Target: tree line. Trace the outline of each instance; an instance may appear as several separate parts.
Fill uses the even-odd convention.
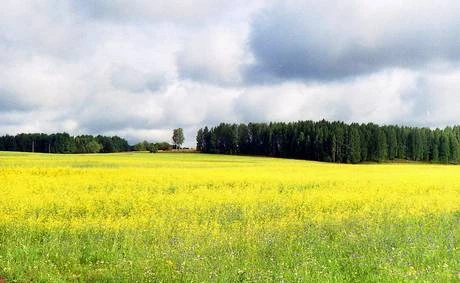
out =
[[[156,142],[156,143],[145,141],[143,141],[138,143],[131,147],[131,150],[136,151],[148,151],[152,153],[156,153],[158,150],[167,151],[172,150],[174,146],[167,142]]]
[[[373,123],[361,124],[356,123],[348,124],[341,122],[330,122],[323,120],[317,122],[311,121],[259,123],[239,124],[222,123],[215,127],[199,129],[197,133],[197,150],[206,153],[257,155],[310,160],[343,163],[358,163],[367,161],[378,162],[399,159],[418,161],[450,163],[460,163],[460,126],[436,129],[400,126],[391,125],[387,126],[380,126]]]
[[[167,142],[154,142],[143,141],[131,146],[126,139],[117,136],[87,135],[72,136],[67,133],[46,134],[42,133],[20,133],[22,134],[0,136],[0,151],[13,151],[30,152],[53,153],[110,153],[134,151],[149,151],[154,153],[160,150],[167,151],[172,149],[174,146]]]
[[[72,136],[67,133],[46,134],[42,133],[27,134],[23,133],[14,136],[10,135],[0,136],[0,151],[16,151],[31,152],[54,153],[108,153],[129,151],[131,148],[126,140],[117,136],[111,136],[113,137],[99,135],[97,136],[88,135]]]
[[[185,140],[182,128],[178,128],[173,130],[173,133],[172,138],[173,144],[171,145],[170,143],[166,142],[158,142],[154,143],[146,141],[145,140],[136,144],[132,147],[132,150],[137,151],[148,151],[152,153],[154,153],[158,151],[158,150],[167,151],[174,149],[180,149],[181,145],[183,144]]]

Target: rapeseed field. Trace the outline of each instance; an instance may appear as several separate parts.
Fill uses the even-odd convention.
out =
[[[384,164],[344,165],[268,158],[176,153],[132,153],[101,155],[55,155],[0,152],[0,277],[12,282],[40,281],[45,282],[81,281],[88,282],[233,282],[237,281],[260,282],[365,282],[424,281],[451,282],[460,280],[459,245],[460,219],[460,167],[428,164]]]

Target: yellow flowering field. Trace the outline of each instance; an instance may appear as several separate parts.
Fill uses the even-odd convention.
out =
[[[180,153],[132,153],[97,155],[55,155],[0,152],[0,277],[12,282],[42,281],[47,282],[81,281],[126,282],[224,282],[247,281],[251,282],[384,281],[460,281],[459,249],[460,213],[460,166],[421,164],[380,164],[350,165],[267,158]]]

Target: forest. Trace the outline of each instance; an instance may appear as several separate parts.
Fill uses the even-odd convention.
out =
[[[356,123],[332,122],[323,120],[318,122],[312,121],[302,121],[286,123],[282,122],[238,124],[222,123],[215,127],[199,129],[197,133],[197,150],[206,153],[253,155],[269,156],[341,163],[380,162],[392,160],[405,160],[446,163],[458,163],[460,159],[460,126],[448,127],[441,129],[434,129],[391,125],[381,126],[373,123],[361,124]]]
[[[0,136],[0,151],[14,151],[31,152],[54,153],[108,153],[129,151],[130,147],[127,140],[116,136],[109,137],[100,135],[96,136],[88,135],[82,135],[74,137],[66,133],[46,134],[42,133],[28,134],[23,133],[14,136],[10,135]]]

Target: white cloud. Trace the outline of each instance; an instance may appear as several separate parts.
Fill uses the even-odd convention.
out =
[[[247,20],[247,16],[254,10],[261,6],[266,1],[262,0],[254,0],[249,2],[242,0],[229,1],[219,0],[202,0],[186,1],[180,0],[160,1],[154,2],[147,0],[74,0],[74,6],[79,13],[97,20],[108,20],[117,22],[154,23],[171,23],[175,25],[198,26],[214,24],[215,22]]]
[[[250,57],[245,47],[245,42],[247,35],[247,29],[245,25],[233,25],[229,26],[217,27],[213,26],[191,34],[185,38],[182,45],[182,49],[178,54],[178,62],[179,74],[182,78],[215,83],[233,85],[241,83],[242,79],[241,68],[250,62]]]
[[[316,120],[324,119],[350,122],[374,122],[382,124],[400,124],[420,126],[441,127],[459,122],[458,108],[460,109],[460,87],[460,73],[458,69],[447,71],[443,74],[426,72],[420,72],[401,69],[383,71],[351,80],[335,82],[327,84],[319,83],[287,82],[280,85],[248,88],[245,93],[237,98],[235,109],[241,121],[275,121]]]
[[[221,122],[316,120],[321,119],[434,126],[443,126],[460,122],[460,74],[458,46],[460,35],[457,31],[460,23],[459,3],[451,1],[382,1],[371,5],[366,1],[252,1],[248,4],[244,1],[169,1],[158,3],[147,1],[26,1],[4,1],[0,14],[0,133],[67,131],[74,134],[115,134],[129,138],[131,142],[142,140],[169,140],[172,128],[183,127],[186,134],[186,145],[194,145],[196,128]]]

